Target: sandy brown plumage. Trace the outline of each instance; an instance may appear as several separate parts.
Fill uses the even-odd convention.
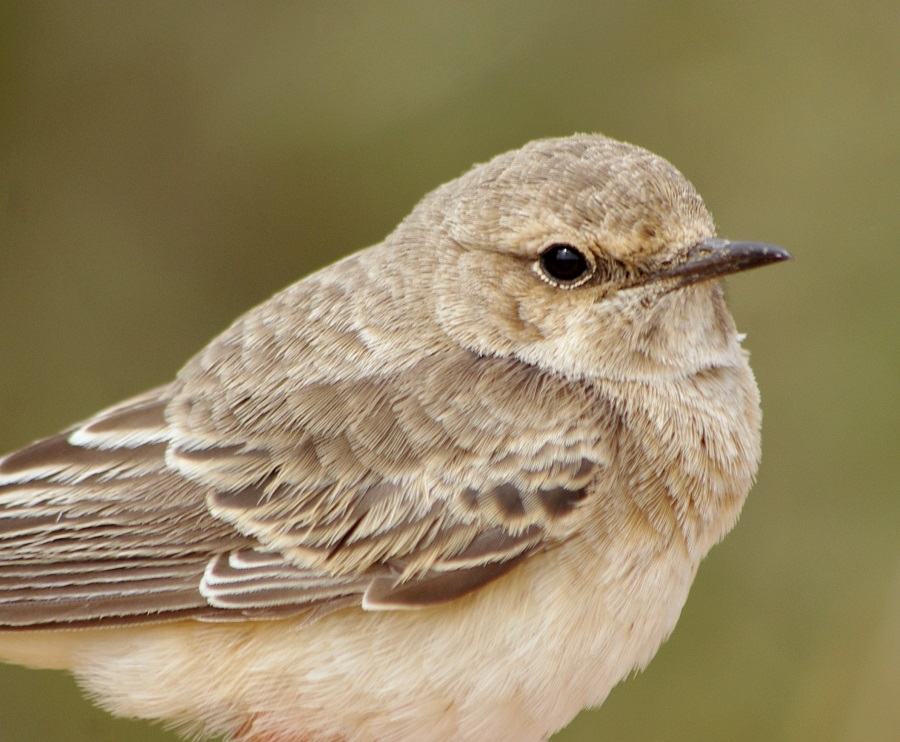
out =
[[[624,674],[645,663],[672,628],[700,558],[735,522],[760,456],[757,390],[715,277],[787,257],[773,247],[713,240],[713,222],[690,184],[666,162],[646,151],[596,135],[535,142],[472,170],[426,197],[390,237],[293,285],[245,315],[187,364],[175,381],[0,460],[0,657],[31,664],[68,667],[113,711],[171,720],[193,730],[245,739],[541,739],[586,705],[599,703]],[[185,678],[194,678],[195,703],[184,705]],[[573,281],[554,273],[584,267]]]

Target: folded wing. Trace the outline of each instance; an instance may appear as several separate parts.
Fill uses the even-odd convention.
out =
[[[598,423],[608,416],[590,389],[541,372],[518,361],[482,357],[462,351],[429,357],[392,375],[362,376],[329,384],[281,383],[271,388],[251,388],[223,370],[228,364],[183,373],[178,381],[105,411],[83,424],[0,459],[0,628],[103,625],[181,619],[228,620],[323,612],[351,604],[374,610],[418,608],[458,598],[505,574],[535,551],[551,547],[574,529],[582,502],[611,456],[609,436],[598,433]]]

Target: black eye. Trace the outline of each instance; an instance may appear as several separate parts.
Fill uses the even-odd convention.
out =
[[[578,250],[570,245],[564,244],[554,244],[543,253],[540,258],[540,265],[545,274],[553,280],[563,283],[572,283],[584,277],[590,269],[590,265],[584,255]]]

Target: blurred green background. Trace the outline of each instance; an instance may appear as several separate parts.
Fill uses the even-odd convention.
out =
[[[705,561],[675,634],[645,673],[618,686],[601,710],[584,713],[554,740],[900,740],[900,515],[898,402],[900,367],[900,3],[772,2],[213,3],[2,3],[0,16],[0,449],[9,450],[171,377],[183,361],[244,310],[308,272],[384,237],[424,193],[478,162],[537,137],[595,130],[645,146],[668,158],[698,185],[725,236],[774,242],[792,250],[797,261],[728,280],[732,309],[752,351],[765,411],[763,468],[738,527]],[[55,740],[175,740],[151,724],[113,719],[81,698],[71,678],[4,666],[0,670],[0,738],[8,742]]]

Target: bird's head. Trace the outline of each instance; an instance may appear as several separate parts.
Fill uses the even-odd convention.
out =
[[[688,375],[704,368],[743,362],[733,322],[724,302],[717,277],[791,257],[782,249],[758,243],[732,242],[717,238],[713,220],[694,187],[669,162],[643,149],[598,135],[581,135],[536,141],[479,166],[428,195],[388,240],[429,271],[428,301],[443,332],[458,343],[481,354],[516,357],[550,371],[581,379],[658,380]]]

